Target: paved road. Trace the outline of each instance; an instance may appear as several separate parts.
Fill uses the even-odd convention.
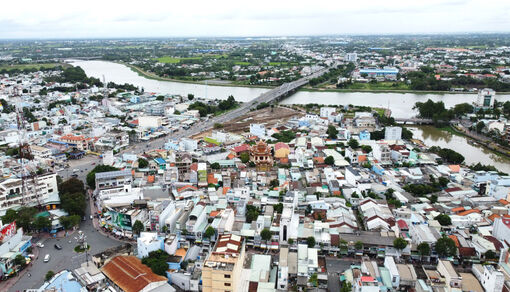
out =
[[[44,282],[45,275],[50,269],[56,273],[64,269],[74,269],[79,267],[85,260],[85,253],[79,254],[73,251],[78,244],[75,239],[77,232],[75,233],[64,238],[54,239],[56,238],[41,239],[44,243],[44,247],[39,249],[39,257],[33,262],[31,267],[28,267],[31,277],[27,273],[8,291],[22,291],[25,289],[39,288]],[[89,261],[91,255],[98,253],[106,249],[122,244],[118,241],[104,236],[94,229],[92,222],[89,218],[90,214],[90,209],[87,205],[86,212],[86,216],[87,220],[81,222],[79,230],[83,231],[87,237],[87,240],[90,244]],[[43,263],[44,255],[49,254],[51,259],[48,263]],[[62,246],[62,250],[58,250],[53,246],[57,243]],[[33,239],[33,244],[37,243],[39,239]],[[33,248],[38,248],[34,246]]]

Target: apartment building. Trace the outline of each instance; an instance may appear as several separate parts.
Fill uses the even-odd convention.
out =
[[[57,181],[55,172],[46,174],[35,176],[34,179],[30,179],[26,180],[26,191],[23,193],[22,186],[22,180],[19,178],[8,178],[0,182],[0,208],[10,208],[16,206],[26,205],[30,206],[41,205],[45,205],[50,198],[54,197],[58,197]]]

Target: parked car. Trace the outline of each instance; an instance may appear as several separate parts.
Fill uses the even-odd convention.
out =
[[[55,249],[60,250],[62,249],[62,246],[58,245],[60,244],[56,244],[54,245]]]
[[[37,245],[36,246],[40,248],[43,248],[44,246],[45,245],[40,242],[39,242],[35,244]]]
[[[44,258],[44,262],[46,263],[49,262],[50,258],[50,255],[48,254],[46,254]]]

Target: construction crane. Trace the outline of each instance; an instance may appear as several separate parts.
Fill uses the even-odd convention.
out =
[[[20,159],[21,167],[21,196],[22,206],[27,204],[26,200],[27,196],[30,192],[28,185],[28,181],[31,180],[34,189],[33,192],[38,202],[38,206],[40,207],[39,197],[37,193],[37,188],[36,177],[37,175],[31,162],[33,160],[33,156],[31,152],[30,146],[27,141],[26,128],[26,122],[25,117],[23,111],[23,106],[22,102],[19,97],[16,103],[16,111],[17,127],[20,134],[18,150],[20,150],[18,154]]]

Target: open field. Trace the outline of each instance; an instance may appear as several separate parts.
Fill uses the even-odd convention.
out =
[[[166,56],[155,59],[159,62],[162,63],[164,63],[175,64],[185,60],[199,60],[203,57],[191,57],[179,58],[167,56]]]
[[[27,63],[29,64],[25,64],[5,65],[0,65],[0,70],[6,69],[7,70],[19,69],[18,70],[30,69],[37,68],[35,69],[44,68],[53,68],[59,66],[65,67],[70,65],[63,63]]]
[[[223,128],[220,129],[227,132],[240,133],[249,132],[250,124],[257,123],[266,125],[266,128],[271,127],[278,123],[283,123],[295,116],[301,116],[305,115],[301,112],[285,107],[277,106],[271,111],[270,107],[250,112],[249,113],[231,121],[227,124],[223,124]],[[203,132],[192,137],[195,139],[204,137],[210,134],[212,130],[208,130],[210,131]]]

